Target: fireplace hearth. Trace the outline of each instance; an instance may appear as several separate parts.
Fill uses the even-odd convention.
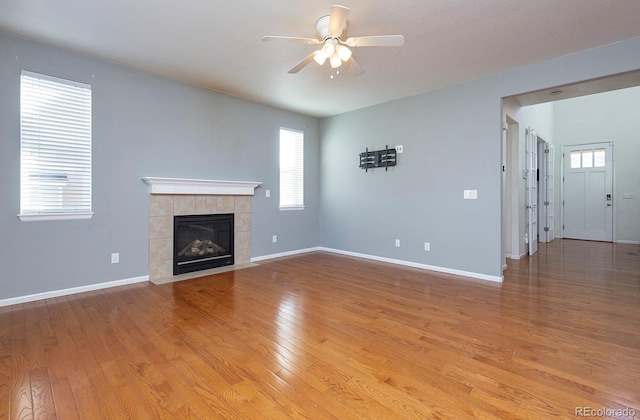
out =
[[[179,216],[174,216],[174,257],[173,271],[174,275],[220,267],[234,264],[234,214],[214,214]]]

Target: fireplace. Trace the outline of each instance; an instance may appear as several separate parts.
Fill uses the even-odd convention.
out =
[[[178,216],[174,216],[174,234],[173,271],[174,275],[220,267],[234,264],[234,213],[228,214],[213,214]]]
[[[225,271],[235,267],[242,268],[251,264],[251,199],[260,182],[174,178],[144,177],[143,181],[150,187],[149,204],[149,281],[155,284],[163,284],[174,281],[198,277],[198,272],[188,272],[178,275],[173,275],[174,261],[174,216],[199,215],[234,214],[233,231],[233,263],[216,268],[212,271]],[[181,264],[182,267],[191,264]]]

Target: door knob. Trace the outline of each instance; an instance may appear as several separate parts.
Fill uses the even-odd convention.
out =
[[[612,206],[612,204],[611,203],[607,203],[607,206]]]

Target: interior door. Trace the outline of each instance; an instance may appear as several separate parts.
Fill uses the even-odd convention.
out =
[[[613,184],[612,171],[613,161],[612,157],[613,144],[609,142],[604,143],[584,144],[564,147],[564,238],[605,241],[613,242]]]
[[[526,232],[528,243],[529,255],[533,255],[537,252],[538,220],[537,208],[538,194],[538,168],[537,145],[537,135],[534,129],[527,128],[526,135],[526,143],[525,147],[526,159],[526,181],[525,183],[526,193],[525,197],[526,201],[526,213],[527,227]]]
[[[545,211],[544,242],[550,242],[553,240],[555,235],[554,231],[555,217],[555,179],[554,175],[555,167],[555,147],[551,144],[547,144],[545,150],[545,192],[544,207]]]

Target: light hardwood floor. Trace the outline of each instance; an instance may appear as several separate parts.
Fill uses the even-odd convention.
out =
[[[543,245],[535,257],[510,262],[503,285],[324,253],[313,253],[264,262],[257,267],[166,285],[139,284],[20,305],[0,309],[0,418],[116,419],[121,418],[313,418],[317,419],[382,418],[574,418],[576,407],[617,410],[631,408],[640,414],[640,246],[559,240]]]

